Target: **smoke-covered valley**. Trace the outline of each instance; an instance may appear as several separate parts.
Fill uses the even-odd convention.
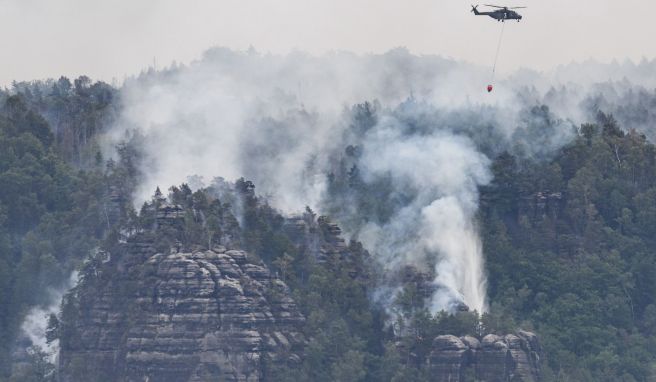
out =
[[[653,1],[513,1],[499,2],[364,0],[353,1],[143,0],[0,0],[0,382],[473,382],[656,382],[656,52]]]
[[[193,189],[220,177],[233,181],[241,176],[254,182],[260,195],[265,196],[273,206],[292,215],[307,206],[335,217],[351,238],[361,241],[391,274],[408,264],[431,270],[437,290],[430,301],[431,311],[454,310],[461,302],[480,312],[487,310],[484,257],[477,229],[478,188],[491,180],[490,158],[508,150],[525,158],[545,159],[576,136],[579,123],[595,120],[597,110],[615,111],[625,126],[645,131],[654,117],[647,110],[638,117],[622,112],[629,104],[638,107],[649,91],[632,83],[648,83],[647,68],[655,63],[615,65],[569,65],[546,75],[525,70],[503,78],[492,95],[482,91],[489,80],[489,69],[434,56],[416,56],[401,48],[382,55],[357,55],[339,52],[317,57],[298,52],[283,56],[214,48],[188,67],[172,67],[159,72],[150,71],[126,82],[121,91],[123,111],[118,121],[105,135],[105,148],[109,152],[126,138],[138,143],[143,156],[140,166],[141,180],[133,199],[136,206],[148,200],[157,186],[164,188],[188,181]],[[360,182],[381,198],[370,203],[385,206],[386,212],[359,208],[353,188],[336,188],[335,175]],[[377,293],[376,298],[388,305],[394,298],[394,287]]]
[[[146,71],[116,87],[84,77],[19,83],[0,93],[0,202],[0,255],[0,323],[0,373],[21,381],[36,369],[52,380],[56,363],[64,375],[83,375],[89,357],[105,357],[111,347],[125,356],[105,358],[103,373],[111,375],[149,370],[172,370],[166,356],[176,361],[197,353],[178,339],[198,335],[197,351],[205,352],[207,333],[220,334],[231,358],[251,354],[245,364],[216,358],[211,365],[228,362],[239,374],[254,371],[266,381],[281,371],[232,342],[248,334],[220,321],[258,326],[257,335],[295,361],[282,366],[290,380],[380,380],[451,377],[430,364],[456,347],[474,355],[480,340],[486,350],[520,346],[526,372],[539,373],[538,360],[545,353],[543,380],[599,380],[600,375],[641,381],[656,374],[644,353],[655,332],[653,232],[656,170],[653,145],[656,103],[655,63],[569,64],[544,73],[523,69],[497,79],[492,94],[484,91],[491,77],[490,69],[435,56],[418,56],[400,48],[378,56],[336,52],[317,57],[300,52],[282,55],[214,48],[193,64]],[[484,361],[485,351],[456,369],[479,373],[500,365]],[[532,335],[518,329],[535,331],[545,341],[543,354]],[[210,321],[199,323],[195,309],[207,310]],[[70,274],[79,272],[79,281],[67,294]],[[159,360],[129,369],[156,352]],[[291,314],[293,326],[272,317]],[[231,296],[240,296],[234,317]],[[282,338],[266,337],[281,330]]]

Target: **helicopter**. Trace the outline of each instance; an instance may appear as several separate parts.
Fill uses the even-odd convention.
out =
[[[489,12],[481,12],[477,10],[478,6],[472,6],[472,12],[476,15],[486,15],[492,17],[498,21],[505,22],[505,20],[517,20],[517,22],[521,21],[522,17],[519,13],[516,12],[512,9],[521,9],[527,7],[513,7],[511,8],[485,4],[485,6],[496,8],[499,9]]]

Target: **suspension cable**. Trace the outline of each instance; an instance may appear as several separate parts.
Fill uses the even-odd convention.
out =
[[[494,62],[492,74],[492,79],[491,83],[494,83],[495,76],[498,58],[499,56],[501,45],[504,33],[505,27],[506,22],[502,22],[502,29],[499,38],[496,52]]]

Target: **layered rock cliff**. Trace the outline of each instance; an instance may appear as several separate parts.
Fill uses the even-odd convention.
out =
[[[229,240],[218,240],[225,245],[208,244],[201,246],[186,238],[194,231],[188,219],[204,219],[203,214],[192,208],[171,204],[162,199],[150,209],[152,220],[146,220],[151,228],[142,228],[125,240],[119,240],[110,253],[101,253],[89,262],[81,271],[81,283],[66,296],[61,314],[58,380],[62,382],[100,381],[275,381],[276,370],[300,370],[304,364],[306,344],[315,339],[311,330],[304,336],[305,321],[286,284],[255,255],[235,248],[243,241],[238,232],[222,228],[221,233]],[[439,336],[434,340],[432,350],[419,356],[409,353],[405,367],[428,369],[432,381],[442,382],[478,380],[488,382],[539,381],[539,345],[535,334],[519,332],[515,335],[499,336],[489,335],[479,340],[473,337]],[[365,266],[369,254],[356,242],[345,243],[338,226],[325,217],[318,217],[309,209],[305,214],[281,220],[281,229],[290,247],[304,261],[319,264],[317,269],[345,272],[345,284],[355,279],[368,286],[371,269]],[[432,294],[431,276],[405,267],[399,272],[397,285],[413,285],[421,301]],[[360,305],[366,305],[367,297],[363,296]],[[466,305],[457,309],[466,313]]]
[[[539,363],[540,346],[536,334],[525,331],[518,331],[518,333],[501,336],[491,334],[487,335],[480,341],[476,338],[469,336],[459,338],[451,335],[442,335],[435,338],[429,360],[432,380],[436,382],[463,382],[472,378],[477,381],[492,382],[538,382],[540,374]]]
[[[128,243],[123,254],[100,267],[97,273],[88,276],[66,302],[63,316],[65,332],[62,339],[60,354],[60,380],[67,382],[110,380],[115,381],[259,381],[268,364],[299,362],[304,340],[299,330],[304,320],[283,282],[272,276],[266,267],[247,253],[217,246],[210,250],[187,252],[156,253],[151,243],[141,237]]]

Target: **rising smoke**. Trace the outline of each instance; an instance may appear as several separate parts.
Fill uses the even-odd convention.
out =
[[[38,348],[46,353],[50,362],[55,363],[58,353],[58,339],[48,343],[46,334],[49,317],[53,314],[57,315],[60,310],[60,305],[63,297],[78,281],[78,272],[74,271],[70,276],[66,285],[55,289],[51,288],[46,291],[49,303],[43,306],[36,306],[30,309],[21,326],[22,335],[29,339],[31,346]]]
[[[478,205],[478,186],[485,184],[490,180],[487,158],[479,152],[468,138],[457,135],[435,126],[436,131],[428,135],[404,135],[397,120],[387,119],[381,122],[363,139],[364,154],[361,162],[365,180],[390,175],[394,188],[410,188],[414,190],[412,200],[402,205],[386,224],[367,223],[362,229],[359,239],[364,241],[383,262],[387,270],[391,272],[409,264],[423,268],[428,264],[435,264],[435,283],[441,292],[434,294],[431,306],[433,311],[451,308],[454,302],[463,302],[479,312],[485,311],[485,279],[481,247],[473,221]]]
[[[307,205],[320,212],[336,211],[334,201],[329,200],[327,175],[340,165],[345,147],[358,147],[357,171],[361,181],[372,186],[382,179],[391,180],[388,192],[390,211],[386,219],[363,219],[362,212],[345,198],[334,215],[350,236],[362,241],[390,273],[406,265],[432,269],[436,291],[429,302],[432,311],[451,310],[461,302],[481,312],[486,310],[484,258],[475,220],[478,204],[478,187],[491,181],[489,156],[513,147],[521,140],[526,156],[560,148],[575,134],[573,123],[525,112],[545,100],[541,89],[517,90],[522,84],[499,86],[491,96],[484,92],[488,70],[432,56],[414,56],[401,48],[382,55],[359,55],[336,53],[318,57],[297,53],[281,56],[217,49],[208,50],[203,59],[186,67],[146,73],[125,83],[122,93],[124,110],[121,120],[105,137],[109,149],[135,132],[143,136],[142,181],[134,197],[136,206],[148,199],[157,185],[164,188],[184,181],[195,173],[208,181],[217,176],[233,180],[243,176],[256,184],[259,193],[284,212],[293,213]],[[351,105],[376,99],[373,122],[363,130],[354,119]],[[540,129],[533,144],[532,118],[539,118],[549,129]],[[579,120],[578,110],[567,114],[570,119]]]

